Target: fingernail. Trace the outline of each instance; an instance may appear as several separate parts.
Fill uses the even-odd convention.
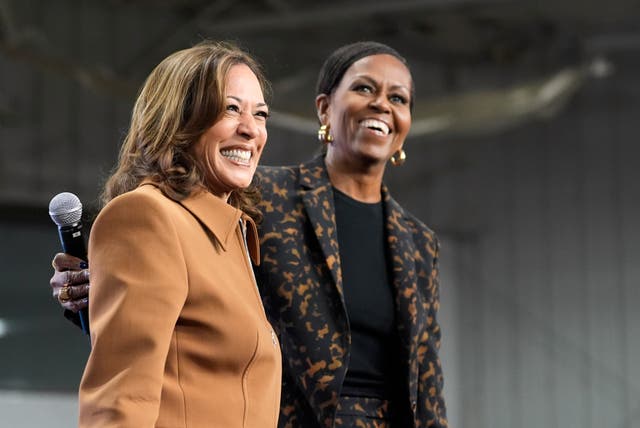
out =
[[[88,267],[88,263],[84,261],[81,261],[79,265],[80,269],[86,269]]]

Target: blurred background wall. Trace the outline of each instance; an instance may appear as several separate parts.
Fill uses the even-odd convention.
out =
[[[388,43],[409,59],[417,87],[413,130],[406,146],[408,161],[403,167],[387,169],[386,181],[396,199],[439,233],[442,240],[442,351],[448,412],[452,428],[630,428],[640,426],[640,269],[640,180],[638,136],[640,123],[640,4],[636,1],[539,0],[535,2],[440,0],[378,2],[289,0],[213,1],[190,0],[104,0],[0,1],[0,235],[4,241],[0,253],[0,426],[65,427],[76,425],[76,390],[89,349],[88,339],[66,321],[49,291],[50,261],[60,244],[47,212],[48,200],[61,191],[72,191],[81,197],[89,218],[95,211],[97,194],[116,157],[137,88],[154,65],[171,52],[206,38],[234,40],[261,58],[275,89],[264,164],[299,163],[315,154],[314,81],[323,59],[336,47],[355,40],[372,39]]]

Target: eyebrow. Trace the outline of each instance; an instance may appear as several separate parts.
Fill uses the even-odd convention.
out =
[[[240,103],[242,103],[243,100],[241,98],[231,95],[227,95],[227,98],[231,98],[239,102]],[[268,105],[267,104],[263,102],[256,103],[255,107],[268,107]]]
[[[355,75],[356,79],[359,78],[364,79],[376,85],[378,85],[378,81],[368,75],[361,74],[363,75]],[[399,89],[403,89],[411,93],[411,88],[401,84],[395,84],[390,87],[390,89],[395,89],[393,90]]]

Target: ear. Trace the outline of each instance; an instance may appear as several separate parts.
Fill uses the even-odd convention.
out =
[[[319,94],[316,98],[316,107],[318,119],[320,124],[324,125],[328,123],[329,98],[328,94]]]

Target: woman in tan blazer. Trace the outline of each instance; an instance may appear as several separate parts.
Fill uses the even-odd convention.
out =
[[[90,297],[91,353],[82,378],[79,395],[81,427],[225,427],[276,427],[280,399],[281,359],[278,341],[265,315],[250,264],[259,262],[259,247],[255,223],[257,192],[249,187],[267,138],[266,121],[269,112],[263,96],[267,84],[256,61],[233,46],[208,42],[174,53],[160,63],[147,78],[134,107],[130,129],[123,145],[118,166],[106,184],[103,196],[104,205],[93,226],[89,244],[89,258],[92,264]]]

